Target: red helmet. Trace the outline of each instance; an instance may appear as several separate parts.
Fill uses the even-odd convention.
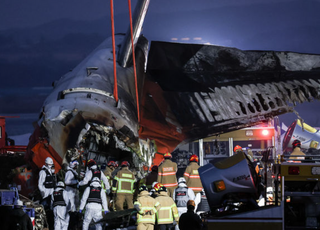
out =
[[[110,166],[116,167],[115,166],[116,163],[113,161],[109,161],[107,165]]]
[[[96,165],[96,162],[92,159],[91,159],[87,161],[87,165],[89,168],[93,166],[94,165]]]
[[[294,140],[292,144],[293,148],[300,147],[301,147],[301,141],[299,140]]]
[[[242,147],[238,145],[236,145],[233,150],[235,151],[233,152],[239,151],[237,150],[242,150]]]
[[[130,165],[128,161],[122,161],[121,166],[125,166],[129,167]]]
[[[190,162],[199,162],[199,159],[197,155],[194,154],[190,156],[189,161]]]
[[[164,158],[167,159],[172,158],[172,157],[171,153],[168,152],[164,154]]]
[[[156,183],[154,186],[155,191],[157,191],[162,187],[164,186],[160,183]]]

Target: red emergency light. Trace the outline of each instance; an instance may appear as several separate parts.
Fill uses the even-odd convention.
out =
[[[265,129],[262,130],[262,135],[264,136],[268,136],[269,134],[269,130]]]

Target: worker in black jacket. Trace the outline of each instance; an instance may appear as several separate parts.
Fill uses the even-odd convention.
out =
[[[194,212],[195,207],[195,203],[193,200],[189,200],[187,203],[187,212],[182,214],[180,217],[179,222],[179,229],[182,230],[191,230],[189,229],[195,230],[199,230],[203,229],[203,224],[201,218],[195,213]]]

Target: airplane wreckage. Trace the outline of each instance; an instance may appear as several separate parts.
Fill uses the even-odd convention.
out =
[[[54,83],[53,90],[44,103],[39,117],[38,126],[31,136],[26,157],[34,167],[39,168],[43,165],[45,158],[49,156],[53,158],[58,172],[62,164],[80,156],[84,159],[95,158],[99,163],[108,160],[128,160],[132,166],[138,168],[144,161],[149,165],[161,162],[157,157],[166,152],[171,152],[180,144],[262,123],[275,116],[293,111],[292,107],[297,103],[309,102],[319,98],[320,82],[320,55],[270,51],[244,51],[234,48],[209,45],[172,43],[168,42],[152,41],[149,48],[149,41],[140,33],[150,0],[139,0],[133,15],[133,31],[129,30],[125,35],[117,35],[104,41],[98,48],[77,66]]]

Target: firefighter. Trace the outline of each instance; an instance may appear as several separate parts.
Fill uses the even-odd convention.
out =
[[[240,151],[242,151],[242,147],[238,145],[236,145],[233,150],[234,150],[234,154],[236,154]]]
[[[56,188],[51,196],[53,209],[54,217],[54,229],[57,230],[66,230],[68,229],[69,221],[70,216],[69,215],[70,206],[68,204],[68,195],[64,188],[64,183],[61,181],[59,181]]]
[[[79,192],[77,188],[78,188],[79,180],[78,181],[79,177],[78,174],[76,170],[79,164],[78,161],[75,160],[70,162],[66,172],[65,177],[66,192],[68,195],[68,203],[70,203],[70,211],[73,212],[77,211],[79,198]]]
[[[161,206],[159,202],[158,202],[153,198],[150,195],[146,186],[142,185],[139,189],[139,194],[137,200],[134,204],[134,208],[138,211],[137,216],[137,230],[153,230],[154,228],[155,223],[156,219],[155,217]]]
[[[173,198],[175,202],[178,209],[179,215],[180,217],[181,215],[181,214],[186,212],[187,210],[187,203],[189,200],[193,200],[195,199],[195,195],[192,189],[187,187],[185,178],[181,177],[180,177],[178,181],[178,188],[175,189],[173,194]]]
[[[42,199],[41,202],[45,209],[50,209],[51,200],[51,196],[54,190],[55,185],[56,181],[55,180],[55,176],[52,172],[51,168],[54,166],[52,158],[48,157],[45,159],[45,163],[39,173],[38,187],[40,191]]]
[[[103,172],[109,181],[110,182],[111,182],[113,178],[112,175],[113,170],[114,172],[115,166],[115,162],[113,161],[109,161],[107,164],[107,166],[105,170]]]
[[[111,193],[110,192],[110,186],[107,178],[104,174],[97,166],[95,161],[91,159],[87,162],[88,171],[85,174],[85,176],[82,181],[79,182],[79,186],[83,186],[88,184],[94,177],[98,177],[104,184],[104,189],[105,189],[107,194]]]
[[[114,177],[112,190],[114,194],[113,197],[115,197],[115,205],[116,211],[124,210],[123,206],[126,201],[128,209],[134,208],[133,202],[134,184],[136,181],[134,174],[129,169],[130,165],[128,161],[123,161],[121,164],[121,170],[117,173],[115,177]]]
[[[154,199],[162,205],[157,213],[157,222],[160,230],[170,230],[178,224],[179,220],[179,216],[178,212],[177,207],[173,199],[170,197],[168,195],[166,187],[159,183],[155,185],[155,188],[158,188],[158,196]]]
[[[186,182],[187,187],[192,189],[194,192],[195,196],[202,191],[203,187],[201,181],[198,171],[198,169],[200,166],[198,165],[199,159],[197,155],[194,154],[190,156],[189,160],[189,164],[186,169],[184,173],[184,178]],[[194,200],[193,198],[192,200]]]
[[[104,214],[105,214],[110,210],[108,210],[106,194],[105,193],[101,187],[101,182],[99,178],[98,177],[94,177],[91,182],[89,187],[86,188],[84,192],[81,200],[79,212],[81,213],[84,208],[86,209],[83,222],[83,226],[82,228],[83,230],[87,230],[89,229],[89,225],[92,220],[96,222],[100,221],[103,218],[102,213],[104,209]],[[102,223],[99,223],[95,225],[97,230],[102,230]]]
[[[300,140],[294,140],[292,144],[292,147],[293,151],[290,155],[289,160],[289,162],[300,163],[302,162],[300,161],[295,161],[298,160],[304,160],[305,158],[305,152],[304,154],[301,150],[301,144]]]
[[[147,175],[145,179],[147,188],[148,188],[149,193],[153,187],[152,184],[157,181],[158,173],[158,167],[157,165],[153,165],[151,169],[151,172]]]
[[[187,203],[187,212],[182,214],[179,220],[179,229],[182,230],[188,230],[190,229],[195,230],[199,230],[203,229],[203,224],[201,218],[194,212],[195,208],[195,203],[193,200],[189,200]]]
[[[169,153],[165,153],[164,156],[164,161],[158,168],[158,176],[157,181],[165,186],[168,192],[168,194],[171,198],[172,197],[174,189],[177,188],[178,183],[177,182],[176,174],[177,170],[177,165],[176,163],[171,161],[172,155]]]
[[[158,193],[158,192],[155,187],[156,183],[157,184],[159,183],[156,181],[152,183],[152,187],[149,193],[151,197],[156,198]]]

